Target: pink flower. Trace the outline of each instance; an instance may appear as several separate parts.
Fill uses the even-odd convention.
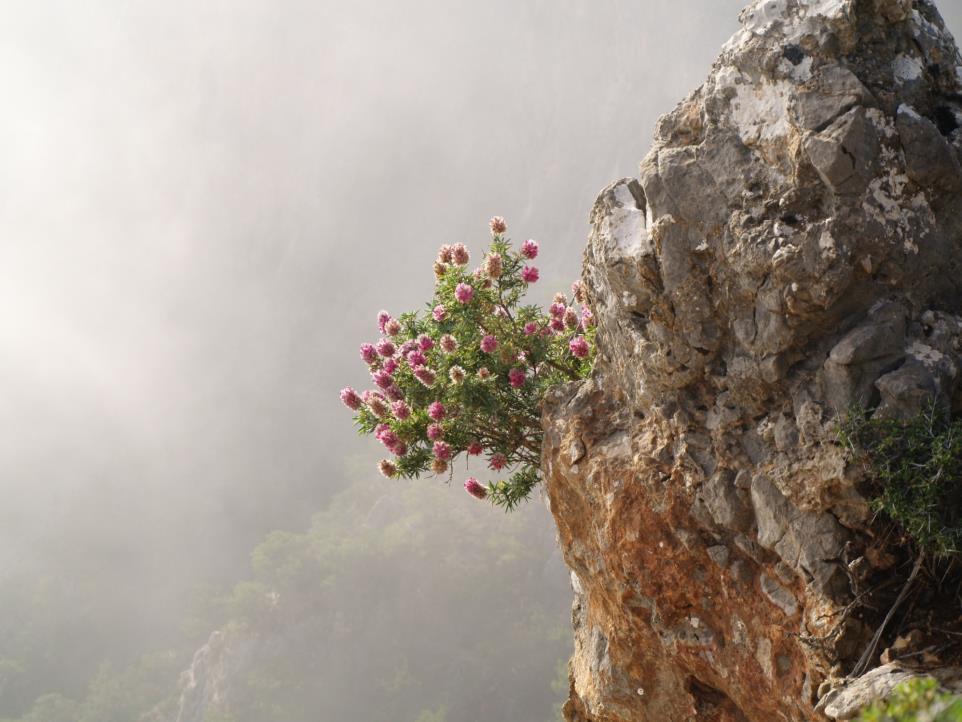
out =
[[[595,325],[595,319],[594,315],[590,309],[586,306],[582,308],[581,318],[582,316],[582,325],[586,328],[590,327]]]
[[[522,244],[521,249],[522,255],[529,259],[534,259],[538,256],[539,247],[538,242],[532,239],[528,239]]]
[[[402,400],[397,400],[392,405],[392,410],[396,418],[403,421],[410,417],[411,413],[410,407]]]
[[[433,453],[436,458],[445,461],[451,460],[451,450],[449,445],[443,441],[435,441],[433,445]]]
[[[426,432],[427,438],[433,441],[441,439],[443,435],[443,431],[442,427],[438,424],[432,424],[427,427]]]
[[[440,322],[444,321],[447,316],[447,312],[443,305],[438,304],[432,311],[432,316],[435,321],[440,323]]]
[[[399,457],[403,457],[407,452],[407,445],[401,440],[392,451],[395,455]]]
[[[499,216],[494,216],[489,223],[492,235],[499,235],[504,233],[507,229],[505,219]]]
[[[375,346],[369,343],[365,343],[360,346],[359,351],[361,357],[364,362],[368,364],[374,363],[377,359],[377,352]]]
[[[413,370],[414,376],[424,385],[428,387],[433,386],[436,381],[436,375],[434,371],[425,366],[419,366]]]
[[[383,459],[378,462],[378,469],[383,476],[387,478],[394,478],[397,474],[397,468],[394,463],[386,459]]]
[[[484,500],[487,495],[487,490],[479,483],[477,479],[473,477],[469,477],[464,483],[464,487],[467,493],[480,500]]]
[[[446,244],[440,247],[437,259],[438,263],[446,264],[450,264],[452,261],[452,245]]]
[[[521,273],[522,279],[528,284],[538,281],[539,277],[539,272],[537,268],[533,266],[523,266]]]
[[[408,364],[413,368],[426,365],[427,360],[423,353],[420,350],[416,349],[409,352],[406,357]]]
[[[441,350],[445,353],[449,354],[455,352],[458,346],[456,339],[451,334],[446,334],[440,338],[439,343]]]
[[[396,347],[389,339],[381,339],[376,346],[377,353],[384,357],[389,358],[393,356],[396,352]]]
[[[587,290],[583,280],[577,279],[572,283],[571,290],[575,300],[580,303],[585,303]]]
[[[440,421],[447,415],[444,405],[438,401],[433,401],[428,408],[428,415],[436,421]]]
[[[394,382],[392,377],[389,373],[382,369],[372,372],[371,376],[375,384],[381,388],[386,389],[393,385]]]
[[[432,462],[432,471],[436,474],[442,474],[447,471],[448,467],[447,461],[441,459],[435,458]]]
[[[485,335],[480,342],[480,349],[486,353],[491,353],[498,348],[498,339],[492,335]]]
[[[399,401],[404,399],[404,394],[402,390],[395,384],[384,390],[388,399],[392,401]]]
[[[340,391],[340,398],[343,404],[352,410],[358,410],[362,403],[360,396],[356,393],[354,389],[350,387],[346,387]]]
[[[569,349],[574,356],[580,358],[584,358],[588,356],[590,351],[588,343],[584,336],[578,335],[569,341]]]
[[[502,274],[503,268],[502,257],[497,253],[490,253],[485,259],[484,268],[487,275],[493,279],[499,278]]]
[[[556,301],[549,306],[549,311],[550,315],[554,318],[561,318],[564,314],[567,309],[566,305],[562,302]]]
[[[429,336],[425,334],[421,334],[417,339],[418,344],[421,350],[426,351],[431,350],[434,346],[434,340]]]
[[[564,324],[566,328],[571,329],[578,328],[580,321],[576,312],[573,307],[568,307],[565,312],[563,319]]]
[[[523,369],[516,367],[509,370],[508,377],[510,385],[515,388],[519,388],[523,386],[525,382],[525,373]]]
[[[455,296],[458,301],[463,304],[469,303],[473,297],[474,293],[474,288],[463,282],[458,284],[455,290]]]
[[[398,362],[393,358],[389,358],[384,361],[383,366],[383,370],[392,375],[396,372],[399,366]]]
[[[567,304],[567,299],[564,293],[560,292],[556,292],[553,297],[553,303],[559,304],[563,305],[563,306]]]
[[[390,314],[386,310],[382,310],[378,313],[377,318],[378,326],[380,333],[384,334],[387,322],[391,320]]]
[[[466,377],[466,372],[461,366],[452,366],[449,370],[449,377],[454,384],[461,385],[464,381]]]
[[[395,450],[400,442],[400,440],[396,433],[392,430],[388,429],[377,435],[378,440],[387,448],[392,451]]]
[[[364,402],[375,416],[379,418],[385,418],[389,413],[389,409],[383,396],[377,392],[369,391],[365,391],[362,397]]]
[[[538,324],[535,322],[527,322],[524,327],[524,334],[528,336],[533,335],[537,332],[538,328]]]
[[[499,453],[494,453],[490,459],[489,464],[490,468],[494,470],[498,471],[504,468],[507,464],[507,459],[503,454]]]
[[[385,325],[385,331],[389,336],[394,336],[398,335],[401,331],[401,326],[400,322],[395,319],[390,319]]]
[[[483,447],[481,443],[477,441],[473,441],[468,445],[467,450],[468,455],[480,455],[483,451]]]
[[[481,367],[477,373],[478,377],[483,380],[488,379],[491,375],[490,370],[485,367]]]
[[[452,248],[452,259],[455,264],[465,266],[470,260],[470,256],[467,247],[462,243],[456,243]]]
[[[564,323],[562,319],[558,318],[553,318],[550,323],[550,328],[554,331],[559,333],[564,331]]]

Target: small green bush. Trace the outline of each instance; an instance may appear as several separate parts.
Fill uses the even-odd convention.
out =
[[[937,681],[931,678],[912,680],[899,685],[888,699],[874,704],[862,712],[856,722],[962,722],[962,698],[939,693]]]
[[[907,421],[872,417],[863,409],[852,410],[840,424],[839,440],[867,464],[877,485],[876,494],[872,501],[875,511],[884,513],[897,523],[919,546],[920,550],[937,557],[958,554],[962,546],[962,420],[953,420],[944,412],[933,405],[916,417]]]

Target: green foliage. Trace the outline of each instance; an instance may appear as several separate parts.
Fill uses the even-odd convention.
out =
[[[962,722],[962,698],[939,693],[936,680],[929,678],[912,680],[898,686],[888,700],[875,703],[861,714],[856,722]]]
[[[528,263],[537,253],[537,245],[528,240],[519,252],[497,231],[481,266],[472,272],[467,269],[468,253],[463,245],[443,247],[435,266],[436,283],[433,297],[423,313],[404,313],[394,320],[383,314],[380,320],[385,337],[376,346],[362,347],[362,355],[380,389],[357,397],[351,388],[342,391],[342,400],[356,411],[355,421],[361,434],[374,434],[396,457],[379,463],[383,475],[412,479],[427,473],[446,475],[457,457],[484,456],[493,471],[507,470],[508,476],[484,486],[471,477],[465,488],[510,511],[527,499],[540,480],[541,435],[540,406],[547,390],[560,383],[586,377],[593,364],[595,327],[580,281],[573,286],[574,299],[559,293],[548,311],[523,301],[530,284],[538,280]],[[400,413],[392,402],[403,405]]]
[[[840,441],[866,462],[876,482],[876,495],[872,502],[876,512],[883,512],[893,519],[924,551],[937,557],[957,554],[962,547],[962,469],[962,420],[952,420],[934,405],[920,415],[907,421],[870,416],[863,409],[855,409],[841,422],[839,432]]]

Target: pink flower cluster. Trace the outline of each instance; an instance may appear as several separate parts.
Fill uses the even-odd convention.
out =
[[[517,305],[523,324],[515,317],[517,296],[511,295],[519,278],[526,286],[540,281],[540,270],[530,262],[539,257],[539,243],[533,239],[524,240],[517,254],[505,251],[507,225],[502,217],[493,217],[489,223],[495,243],[473,272],[465,268],[472,257],[463,243],[442,245],[434,266],[441,290],[424,317],[403,316],[403,323],[384,310],[377,313],[378,341],[361,345],[358,351],[370,374],[374,389],[359,393],[349,386],[340,391],[341,402],[373,427],[374,437],[397,458],[378,461],[378,469],[387,479],[411,475],[414,458],[438,475],[446,472],[457,453],[487,457],[487,466],[497,473],[519,462],[517,454],[485,447],[479,439],[461,440],[465,431],[454,422],[469,423],[477,409],[455,406],[455,398],[471,399],[476,392],[492,393],[503,399],[509,386],[515,399],[527,399],[542,378],[545,360],[554,365],[559,346],[578,360],[590,357],[589,329],[596,323],[588,304],[588,293],[584,281],[578,280],[571,285],[571,302],[564,293],[556,294],[544,317]],[[475,319],[478,312],[490,315],[488,320],[472,321],[481,341],[472,329],[460,342],[450,331],[465,319]],[[480,500],[489,497],[491,491],[472,476],[464,482],[465,491]],[[433,401],[422,401],[426,391],[410,388],[412,378],[425,387],[435,389]],[[489,355],[488,366],[477,367],[479,352]],[[485,409],[485,422],[500,423],[496,415]],[[406,441],[418,446],[411,456]],[[466,384],[467,392],[455,388]]]
[[[487,490],[479,483],[477,479],[473,477],[469,477],[464,483],[465,490],[472,496],[480,500],[484,500],[487,496]]]
[[[486,353],[493,353],[498,347],[498,341],[495,336],[488,334],[483,337],[480,343],[480,350]]]
[[[589,344],[588,343],[584,336],[580,335],[573,338],[569,343],[569,349],[573,355],[579,358],[584,358],[588,356],[590,352]]]
[[[458,302],[463,304],[467,304],[472,300],[474,293],[473,287],[468,284],[462,282],[457,285],[455,289],[455,296]]]

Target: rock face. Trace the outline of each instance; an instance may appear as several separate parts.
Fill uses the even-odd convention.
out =
[[[228,715],[230,707],[231,683],[242,675],[256,655],[259,644],[256,638],[237,630],[228,629],[213,632],[206,643],[195,652],[191,665],[181,676],[178,709],[173,722],[204,722],[213,716]]]
[[[544,467],[548,497],[577,594],[573,614],[576,639],[566,720],[602,722],[708,720],[754,722],[825,719],[816,697],[850,671],[875,628],[843,611],[853,597],[853,569],[881,565],[871,546],[871,514],[859,487],[860,476],[836,441],[835,418],[856,403],[893,416],[911,416],[930,401],[958,406],[962,310],[962,60],[934,5],[927,0],[765,0],[742,11],[742,29],[726,44],[707,82],[658,123],[653,149],[641,164],[639,178],[616,181],[602,192],[593,209],[584,273],[598,321],[599,359],[592,379],[559,389],[545,403]]]

